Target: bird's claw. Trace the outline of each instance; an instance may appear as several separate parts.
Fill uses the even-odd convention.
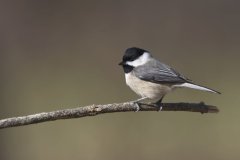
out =
[[[162,111],[163,107],[162,108],[162,104],[159,108],[158,112]]]
[[[134,102],[134,103],[136,107],[135,113],[136,111],[137,113],[140,109],[139,104],[136,102]]]
[[[158,112],[162,111],[163,107],[162,102],[163,96],[160,100],[155,103],[156,104],[158,108]]]
[[[140,105],[139,107],[138,101],[133,101],[131,102],[135,105],[133,106],[136,106],[136,108],[135,112],[138,112],[140,109]]]
[[[132,104],[133,102],[136,107],[136,111],[134,112],[138,112],[140,109],[139,102],[143,101],[143,100],[147,99],[147,97],[143,97],[134,101],[132,101]]]

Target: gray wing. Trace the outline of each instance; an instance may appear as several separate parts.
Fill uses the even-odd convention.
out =
[[[152,59],[144,65],[134,68],[133,72],[139,79],[155,83],[177,84],[182,83],[189,82],[189,80],[179,73],[170,67],[163,63],[162,63],[159,61]]]

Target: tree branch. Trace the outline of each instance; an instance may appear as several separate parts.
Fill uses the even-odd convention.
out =
[[[92,105],[70,109],[57,110],[57,111],[39,113],[20,117],[16,117],[4,119],[0,120],[0,129],[13,127],[26,125],[44,122],[57,120],[62,119],[66,119],[79,118],[89,116],[95,116],[99,114],[108,113],[119,112],[123,112],[136,111],[137,109],[137,105],[133,102],[127,102],[123,103],[118,103],[102,105]],[[217,113],[219,110],[214,106],[206,105],[202,102],[200,103],[163,103],[162,106],[162,110],[160,111],[187,111],[191,112],[210,113]],[[140,103],[139,106],[140,106],[140,110],[138,111],[157,111],[159,110],[156,104],[146,104]]]

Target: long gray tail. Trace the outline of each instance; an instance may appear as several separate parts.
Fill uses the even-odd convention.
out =
[[[205,87],[191,83],[186,82],[186,83],[175,85],[173,86],[178,87],[183,87],[190,88],[198,90],[206,91],[214,93],[221,94],[221,93],[215,90]]]

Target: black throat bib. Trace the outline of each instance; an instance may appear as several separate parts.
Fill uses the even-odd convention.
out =
[[[131,72],[134,68],[133,66],[125,65],[123,65],[123,69],[125,73],[127,73]]]

